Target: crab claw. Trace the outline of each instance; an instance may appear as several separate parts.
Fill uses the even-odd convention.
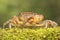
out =
[[[46,28],[49,27],[50,24],[52,27],[57,27],[58,25],[59,24],[54,21],[50,20],[46,20],[42,23],[45,23],[45,26]]]

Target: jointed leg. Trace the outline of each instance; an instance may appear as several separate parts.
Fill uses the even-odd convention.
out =
[[[12,23],[9,23],[9,29],[13,28],[12,27],[12,26],[16,26]]]
[[[45,28],[48,28],[48,24],[49,25],[47,21],[46,20]]]
[[[46,27],[46,28],[50,25],[53,27],[57,27],[59,25],[57,23],[51,20],[45,20],[46,25],[45,23]]]

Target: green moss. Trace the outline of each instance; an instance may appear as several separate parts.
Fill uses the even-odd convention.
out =
[[[35,29],[26,28],[20,29],[22,28],[17,28],[7,29],[9,28],[5,29],[1,29],[0,27],[0,40],[60,40],[60,27],[55,27],[57,28],[41,28],[37,29],[39,28]]]

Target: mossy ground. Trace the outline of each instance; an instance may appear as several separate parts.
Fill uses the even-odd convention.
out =
[[[60,40],[60,27],[52,28],[34,28],[36,29],[30,28],[20,28],[14,27],[16,28],[12,28],[10,29],[6,28],[4,29],[0,28],[0,40]]]

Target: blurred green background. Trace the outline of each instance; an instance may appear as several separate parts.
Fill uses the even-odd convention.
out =
[[[3,22],[4,22],[9,19],[14,15],[16,15],[20,12],[28,12],[26,11],[33,12],[40,13],[44,15],[45,17],[45,19],[50,19],[56,21],[60,26],[60,0],[0,0],[0,26],[2,26]]]

